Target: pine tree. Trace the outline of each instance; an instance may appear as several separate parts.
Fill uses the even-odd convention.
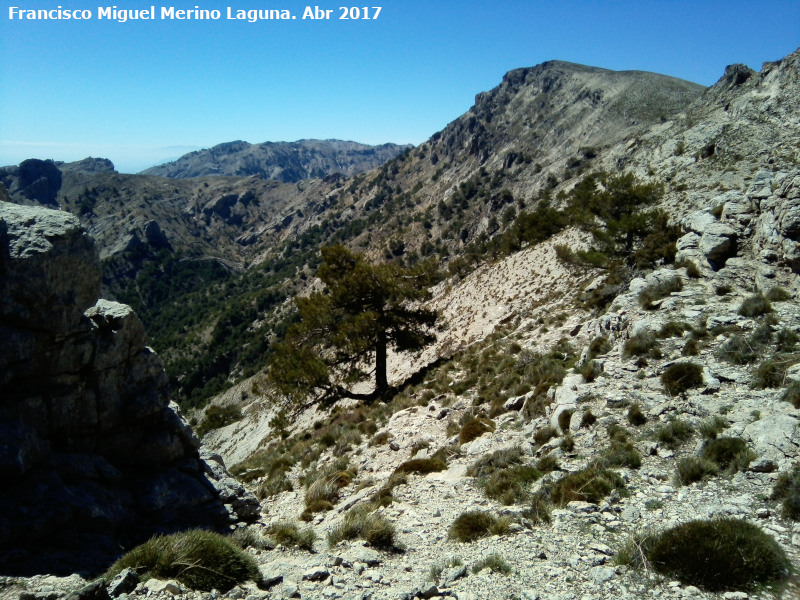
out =
[[[270,377],[284,393],[298,398],[314,392],[327,396],[339,396],[371,400],[381,397],[389,390],[387,374],[387,353],[390,348],[400,352],[420,350],[435,340],[436,312],[422,307],[418,304],[430,297],[429,288],[437,272],[430,262],[406,269],[395,263],[372,265],[361,255],[353,253],[341,244],[321,249],[322,262],[316,274],[326,288],[305,297],[294,298],[301,319],[290,327],[284,340],[276,346],[270,370]],[[353,384],[369,379],[372,374],[375,389],[369,394],[358,394],[348,390]]]

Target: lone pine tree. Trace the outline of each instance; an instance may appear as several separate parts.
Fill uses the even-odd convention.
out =
[[[276,345],[269,375],[283,393],[297,397],[316,392],[326,396],[339,396],[369,400],[382,396],[389,388],[387,374],[387,353],[389,348],[399,351],[413,351],[421,349],[435,340],[436,312],[419,306],[419,302],[430,297],[429,287],[434,280],[436,271],[431,263],[423,263],[412,268],[406,268],[394,263],[371,265],[362,255],[353,253],[341,244],[321,249],[322,262],[317,273],[325,288],[306,297],[294,298],[301,319],[290,327],[283,341]],[[374,378],[374,390],[367,394],[354,393],[347,388],[354,384],[369,379],[372,374]]]

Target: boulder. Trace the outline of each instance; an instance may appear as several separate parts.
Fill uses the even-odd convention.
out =
[[[224,469],[209,470],[198,455],[199,441],[169,399],[167,378],[158,356],[146,346],[147,337],[141,322],[129,306],[98,298],[101,276],[93,242],[81,228],[76,218],[68,213],[0,202],[0,334],[5,342],[0,347],[0,495],[0,561],[6,574],[27,575],[39,572],[94,574],[105,569],[121,550],[143,541],[155,533],[195,527],[223,527],[240,517],[255,518],[257,504]]]

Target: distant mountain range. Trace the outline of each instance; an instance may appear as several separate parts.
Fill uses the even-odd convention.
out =
[[[349,176],[377,167],[408,149],[410,145],[385,144],[372,146],[349,141],[333,140],[301,140],[294,142],[269,142],[254,144],[242,141],[233,141],[187,154],[174,161],[146,169],[142,174],[163,176],[173,178],[186,178],[204,176],[257,176],[267,179],[285,182],[294,182],[311,178],[323,178],[337,173]]]

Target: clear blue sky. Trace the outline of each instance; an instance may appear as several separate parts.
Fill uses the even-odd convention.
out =
[[[195,149],[237,139],[255,142],[323,138],[349,139],[366,143],[420,143],[471,107],[476,93],[494,88],[508,70],[558,59],[617,70],[637,69],[663,73],[711,86],[722,74],[726,64],[744,63],[758,70],[763,62],[778,59],[800,47],[800,1],[713,1],[372,0],[383,8],[377,20],[339,20],[341,1],[316,6],[332,10],[330,21],[302,20],[305,4],[290,0],[151,0],[147,2],[116,0],[119,8],[161,7],[219,9],[220,20],[99,21],[97,13],[104,0],[0,0],[0,165],[14,164],[31,157],[70,161],[91,155],[110,158],[121,172],[135,172]],[[10,6],[27,9],[54,8],[92,10],[92,20],[10,21]],[[296,20],[248,22],[225,19],[227,6],[234,11],[260,8],[287,9],[297,16]]]

